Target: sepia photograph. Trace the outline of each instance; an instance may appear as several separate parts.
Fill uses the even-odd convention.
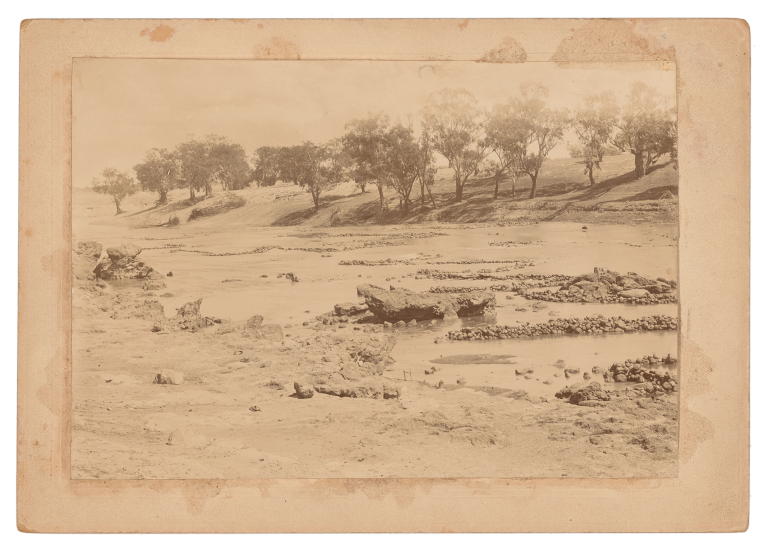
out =
[[[480,62],[120,59],[75,58],[72,75],[72,341],[71,475],[73,479],[362,478],[659,478],[677,476],[679,427],[678,316],[678,168],[675,64],[669,61],[608,63],[495,62],[520,52],[512,40]]]

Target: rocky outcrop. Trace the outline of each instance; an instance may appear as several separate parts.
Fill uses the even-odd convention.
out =
[[[448,317],[463,317],[481,315],[495,308],[495,296],[488,292],[475,291],[449,296],[427,292],[423,293],[416,292],[405,289],[392,288],[388,290],[372,285],[362,285],[357,287],[357,292],[365,301],[370,311],[375,315],[378,320],[393,322],[402,321],[440,319]]]
[[[467,327],[457,330],[450,331],[447,335],[450,340],[485,340],[526,338],[542,336],[577,335],[582,334],[587,335],[647,331],[670,330],[677,330],[678,320],[672,316],[662,315],[653,315],[635,319],[626,319],[621,316],[609,317],[599,315],[590,317],[578,318],[559,318],[550,320],[546,322],[532,324],[527,322],[515,325],[497,325],[481,327]]]
[[[137,258],[141,252],[141,249],[132,245],[125,245],[118,247],[111,247],[102,252],[93,270],[93,272],[97,278],[104,280],[137,279],[162,279],[163,275],[157,272],[152,268]],[[97,249],[91,248],[92,252]]]

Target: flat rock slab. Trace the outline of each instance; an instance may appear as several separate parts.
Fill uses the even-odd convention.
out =
[[[402,321],[440,319],[454,317],[464,317],[481,315],[495,307],[495,295],[489,292],[479,291],[447,296],[443,294],[425,292],[421,293],[403,289],[386,289],[371,285],[360,285],[357,289],[357,294],[364,299],[370,311],[380,320],[393,322]]]

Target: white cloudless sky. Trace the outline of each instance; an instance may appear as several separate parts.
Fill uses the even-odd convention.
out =
[[[77,59],[73,70],[73,184],[78,187],[88,186],[95,175],[108,166],[129,171],[151,147],[172,147],[185,139],[213,134],[223,135],[244,146],[249,155],[260,145],[290,145],[307,140],[324,141],[341,135],[348,120],[381,111],[404,123],[420,119],[420,111],[431,93],[446,88],[463,88],[471,92],[486,109],[518,93],[521,84],[539,82],[548,88],[551,106],[573,108],[586,96],[612,90],[621,103],[633,82],[643,81],[674,102],[675,72],[673,64],[654,63],[596,64],[592,67],[564,68],[554,63],[496,64],[468,62],[194,60],[110,59]],[[554,157],[568,155],[565,143],[552,152]]]

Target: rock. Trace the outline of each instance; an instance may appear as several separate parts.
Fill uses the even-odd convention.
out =
[[[466,379],[462,377],[459,377],[456,382],[457,385],[461,385],[462,386],[466,384]]]
[[[194,301],[186,303],[178,309],[175,317],[172,321],[177,328],[182,330],[193,331],[216,324],[218,319],[207,316],[203,316],[200,311],[201,305],[203,299],[201,298]]]
[[[418,326],[418,322],[414,319],[415,320],[410,320],[407,324],[408,327],[416,327]]]
[[[155,375],[153,382],[155,384],[178,385],[182,384],[184,380],[184,376],[180,371],[172,370],[162,370]]]
[[[355,381],[349,381],[335,377],[328,380],[319,380],[314,385],[315,392],[343,398],[397,399],[401,394],[399,387],[373,379],[363,379]]]
[[[372,285],[360,285],[357,289],[358,296],[363,297],[370,311],[380,320],[394,322],[401,321],[438,319],[456,316],[462,317],[480,315],[495,307],[495,295],[489,292],[477,291],[448,296],[443,294],[426,292],[420,293],[400,288],[395,288],[388,290]]]
[[[141,253],[141,249],[133,245],[124,245],[120,247],[111,247],[102,252],[93,270],[96,277],[104,280],[162,278],[162,275],[154,271],[152,267],[137,259],[138,255]],[[92,253],[96,251],[92,244],[89,247]]]
[[[257,329],[261,327],[263,322],[263,316],[259,315],[253,315],[247,320],[245,325],[246,329]]]
[[[571,403],[577,405],[584,401],[608,401],[611,399],[609,394],[603,390],[600,384],[596,382],[592,382],[584,386],[577,385],[569,386],[562,389],[555,394],[556,398],[566,399]]]
[[[294,382],[295,396],[300,399],[305,399],[312,398],[314,394],[314,391],[312,387],[298,382]]]
[[[167,272],[166,276],[169,277],[173,277],[173,275],[174,275],[172,271],[168,271],[170,272]]]
[[[635,289],[630,289],[619,292],[619,296],[626,298],[642,298],[646,297],[650,294],[647,289],[639,288],[633,288]]]
[[[261,408],[260,407],[256,405],[253,405],[249,407],[249,411],[254,412],[260,412],[261,410]]]
[[[587,372],[584,372],[583,374],[583,378],[584,380],[588,380],[591,379],[591,374]]]
[[[334,305],[334,311],[335,315],[340,316],[353,316],[357,315],[362,314],[368,311],[368,307],[367,304],[363,304],[348,302],[344,303]]]

